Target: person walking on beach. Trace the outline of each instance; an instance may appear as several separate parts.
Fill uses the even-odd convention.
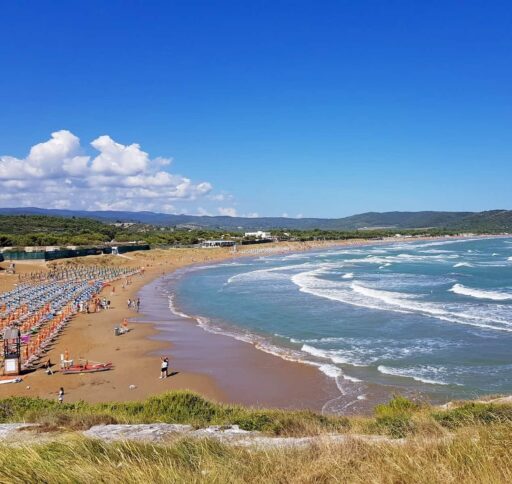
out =
[[[136,302],[136,306],[137,312],[139,312],[140,306],[140,298],[138,298]]]
[[[53,375],[53,370],[52,372],[51,366],[52,366],[50,358],[49,358],[46,363],[45,366],[45,371],[47,375]]]
[[[162,357],[161,360],[161,370],[160,379],[163,379],[168,377],[168,373],[169,361],[167,357]]]
[[[58,393],[58,400],[60,404],[62,404],[64,399],[64,391],[63,387],[60,387],[60,389]]]

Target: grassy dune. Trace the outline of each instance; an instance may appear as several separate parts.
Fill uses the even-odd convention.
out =
[[[42,431],[60,430],[58,439],[47,443],[24,445],[0,445],[0,482],[111,482],[283,482],[448,483],[453,482],[476,483],[512,482],[512,406],[487,403],[462,403],[451,410],[442,410],[397,397],[387,404],[378,407],[373,418],[346,418],[326,417],[309,412],[250,409],[239,406],[213,404],[189,392],[174,392],[151,398],[142,403],[88,404],[83,403],[59,405],[54,402],[40,399],[10,398],[0,402],[0,422],[40,422]],[[210,440],[180,439],[166,445],[135,443],[107,443],[83,438],[74,430],[101,423],[188,423],[198,427],[215,424],[237,424],[248,430],[256,430],[273,435],[317,435],[336,432],[348,434],[376,433],[390,437],[382,442],[372,443],[349,439],[346,443],[334,444],[321,441],[307,449],[262,449],[234,447]]]

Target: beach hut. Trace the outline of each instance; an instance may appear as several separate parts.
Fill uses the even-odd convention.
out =
[[[21,367],[20,363],[21,353],[21,336],[18,328],[6,327],[3,334],[4,364],[4,375],[19,375]]]

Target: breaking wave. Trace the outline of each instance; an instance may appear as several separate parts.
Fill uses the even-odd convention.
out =
[[[440,379],[436,379],[436,375],[439,373],[439,369],[430,366],[413,368],[394,368],[382,365],[378,365],[378,371],[383,374],[401,377],[411,378],[414,380],[422,383],[438,385],[450,385],[450,383]],[[434,373],[434,378],[430,377]]]
[[[465,262],[461,262],[457,263],[453,266],[454,268],[465,267],[474,267],[471,263]]]
[[[299,287],[301,292],[328,299],[348,304],[372,309],[398,312],[403,313],[414,313],[450,322],[478,327],[484,329],[512,332],[512,325],[506,317],[500,317],[499,308],[496,315],[486,307],[457,304],[426,302],[420,299],[420,295],[374,289],[352,282],[336,282],[318,277],[325,273],[325,269],[318,269],[293,275],[291,281]]]
[[[452,288],[448,291],[458,294],[468,296],[479,299],[488,299],[498,301],[512,300],[512,294],[495,291],[488,291],[466,287],[461,284],[454,284]]]

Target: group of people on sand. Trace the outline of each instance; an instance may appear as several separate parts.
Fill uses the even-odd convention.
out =
[[[127,301],[127,305],[128,309],[135,309],[138,313],[139,311],[141,302],[139,297],[136,299],[128,299]]]
[[[81,300],[78,304],[77,311],[81,313],[86,313],[88,314],[101,311],[102,310],[106,310],[111,308],[111,301],[105,298],[101,298],[97,297],[90,302],[86,301],[82,302]]]

